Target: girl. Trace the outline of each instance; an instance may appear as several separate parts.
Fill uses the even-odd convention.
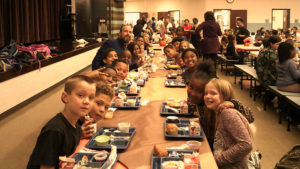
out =
[[[112,65],[112,64],[114,60],[118,59],[117,53],[115,49],[111,48],[106,49],[103,53],[103,56],[101,62],[100,60],[100,65],[101,67],[105,66],[109,66]]]
[[[182,41],[180,44],[180,50],[181,52],[188,48],[190,48],[190,43],[187,41]]]
[[[228,38],[228,44],[226,48],[226,52],[225,55],[227,59],[235,60],[239,59],[239,57],[237,53],[236,54],[235,43],[236,43],[235,36],[233,35],[228,35],[227,40]]]
[[[194,112],[195,115],[199,116],[201,125],[206,135],[209,144],[212,151],[214,148],[213,146],[215,134],[215,114],[210,112],[209,110],[205,108],[204,102],[203,98],[205,85],[213,78],[215,73],[215,69],[212,61],[205,61],[197,63],[196,68],[196,72],[192,75],[187,91],[189,107],[189,111]],[[247,119],[249,123],[254,122],[254,118],[252,112],[248,107],[244,107],[239,101],[233,99],[222,103],[219,107],[219,111],[228,108],[235,108],[244,115]]]
[[[164,47],[164,52],[167,57],[168,60],[174,60],[178,54],[178,53],[173,45],[166,45],[168,46]]]
[[[195,66],[199,56],[198,55],[198,54],[196,50],[191,48],[187,48],[189,49],[185,49],[182,54],[182,59],[184,63],[184,64],[187,68],[187,69],[182,75],[186,82],[187,83],[189,83],[191,76],[195,71]]]
[[[234,98],[233,90],[231,84],[227,81],[214,78],[206,84],[205,89],[204,99],[206,107],[215,114],[216,118],[215,123],[212,124],[216,127],[215,131],[214,144],[214,149],[213,153],[217,164],[220,169],[239,168],[248,168],[247,164],[248,164],[249,155],[252,149],[251,133],[249,125],[247,121],[243,115],[238,111],[234,109],[226,109],[219,112],[218,108],[221,103],[225,101],[229,101]]]
[[[140,47],[137,43],[133,42],[128,45],[128,49],[131,53],[132,54],[132,58],[129,69],[131,72],[131,70],[135,70],[136,69],[144,64],[142,56],[140,54]]]
[[[296,56],[296,51],[294,47],[294,46],[287,42],[284,42],[279,45],[278,50],[278,57],[279,59],[280,60],[276,61],[276,68],[278,75],[277,79],[276,84],[279,90],[290,92],[295,92],[300,93],[300,71],[297,67],[297,66],[296,62],[292,59]]]
[[[184,40],[183,39],[182,37],[177,37],[173,38],[172,42],[171,42],[174,47],[175,47],[177,53],[178,52],[179,52],[180,47],[180,43]]]
[[[112,66],[116,69],[117,73],[117,81],[124,80],[126,79],[128,72],[129,67],[126,61],[118,59],[119,60],[116,60],[114,61]]]

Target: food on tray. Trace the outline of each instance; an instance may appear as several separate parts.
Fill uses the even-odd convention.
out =
[[[184,157],[184,163],[185,169],[198,169],[199,161],[199,153],[195,153],[191,154],[185,154]]]
[[[124,100],[122,98],[118,97],[116,97],[115,100],[115,106],[118,107],[123,107],[124,105]]]
[[[119,123],[118,125],[118,129],[122,132],[129,133],[130,125],[130,123],[124,122],[123,123]]]
[[[185,114],[188,113],[188,105],[187,101],[182,101],[180,107],[182,108],[180,109],[181,111],[179,112]]]
[[[93,158],[97,161],[102,161],[106,160],[107,156],[108,156],[108,152],[104,151],[99,153],[98,153],[93,156]]]
[[[136,99],[127,99],[127,105],[126,103],[127,107],[135,107],[136,103]]]
[[[111,145],[111,150],[110,155],[100,169],[111,169],[115,162],[116,162],[117,156],[117,147],[115,145]]]
[[[187,141],[186,144],[187,145],[189,149],[199,151],[200,145],[201,147],[201,142],[196,141],[192,140],[191,141]]]
[[[166,102],[168,106],[175,108],[180,108],[180,102],[176,101],[168,101]]]
[[[180,68],[180,66],[179,65],[167,64],[167,67],[170,68]]]
[[[108,146],[110,139],[110,137],[106,135],[101,135],[94,138],[94,139],[96,142],[97,146]]]
[[[192,118],[188,120],[191,122],[189,123],[193,122],[197,122],[196,123],[200,124],[199,119],[200,118]]]
[[[127,97],[126,94],[124,92],[120,92],[118,96],[119,97],[123,99],[124,101]]]
[[[142,79],[138,79],[137,81],[137,85],[143,85],[144,84],[144,80]]]
[[[83,155],[82,159],[81,160],[81,165],[87,165],[89,160],[87,156],[88,155]]]
[[[61,169],[73,169],[73,168],[75,164],[75,159],[73,158],[68,158],[65,156],[60,156],[59,159],[59,165]]]
[[[192,136],[200,136],[200,133],[201,129],[199,123],[195,122],[190,122],[189,127],[189,135]]]
[[[183,161],[166,161],[162,163],[162,169],[184,169],[184,165]]]
[[[138,88],[136,83],[134,83],[130,86],[130,90],[129,93],[134,94],[132,93],[137,93]]]
[[[105,119],[112,119],[113,117],[114,111],[115,113],[116,108],[109,108],[105,115]]]
[[[178,118],[179,117],[173,116],[168,116],[167,119],[168,122],[171,123],[175,123],[179,121]]]
[[[178,126],[177,125],[173,123],[169,123],[168,125],[167,123],[166,130],[169,135],[178,135]]]
[[[168,155],[167,149],[164,147],[160,145],[155,144],[154,147],[153,154],[154,156],[163,157],[167,157]]]

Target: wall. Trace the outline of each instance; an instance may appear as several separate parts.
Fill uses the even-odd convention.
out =
[[[277,8],[291,8],[291,18],[290,20],[291,26],[298,25],[300,23],[295,23],[295,19],[300,20],[300,4],[299,0],[274,0],[270,1],[258,0],[253,0],[249,1],[243,0],[235,0],[234,4],[229,4],[224,0],[183,0],[151,0],[153,1],[145,0],[127,0],[124,4],[125,8],[125,12],[143,12],[156,13],[160,11],[180,10],[181,14],[181,20],[186,18],[191,19],[196,16],[200,21],[203,21],[203,15],[205,11],[216,9],[248,9],[248,29],[251,31],[256,31],[259,27],[263,26],[270,30],[271,26],[271,17],[272,9]],[[268,22],[265,21],[268,20]]]
[[[45,67],[42,67],[40,71],[38,70],[33,71],[17,77],[0,83],[1,92],[0,99],[1,100],[0,113],[1,114],[6,111],[17,105],[47,89],[73,74],[86,67],[90,65],[98,49],[99,48],[94,49],[89,51],[50,65]]]

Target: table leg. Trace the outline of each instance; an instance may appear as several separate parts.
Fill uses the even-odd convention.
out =
[[[252,97],[252,77],[250,75],[250,97]]]
[[[237,72],[236,67],[234,67],[234,84],[236,84],[236,80]]]

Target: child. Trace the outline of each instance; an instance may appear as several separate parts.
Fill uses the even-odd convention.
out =
[[[222,102],[227,101],[234,99],[234,95],[233,90],[231,84],[227,81],[214,78],[207,83],[205,87],[204,101],[205,101],[206,108],[210,110],[216,117],[216,121],[212,124],[216,127],[215,131],[214,148],[213,153],[217,164],[220,169],[224,168],[248,168],[247,164],[252,147],[251,133],[248,121],[240,112],[234,109],[225,109],[220,112],[219,113],[218,108]]]
[[[81,126],[82,132],[82,138],[90,138],[94,133],[94,127],[90,124],[97,123],[100,119],[104,119],[106,113],[111,105],[112,101],[114,97],[114,91],[109,85],[100,82],[96,84],[96,93],[94,101],[94,104],[91,111],[88,113],[91,118],[90,120],[85,120]]]
[[[214,124],[215,120],[215,114],[210,114],[208,110],[204,108],[204,100],[203,100],[205,85],[214,77],[215,73],[215,69],[212,61],[206,60],[205,62],[199,62],[196,66],[196,72],[192,76],[187,90],[189,106],[190,111],[199,116],[201,125],[206,135],[209,144],[211,149],[214,150],[213,145],[215,134],[215,128]],[[241,112],[248,120],[251,124],[254,120],[251,110],[249,108],[245,107],[239,102],[236,100],[232,100],[225,102],[218,107],[220,111],[227,108],[234,108]]]
[[[178,26],[176,29],[176,33],[177,37],[182,39],[183,40],[187,40],[185,36],[184,35],[184,28],[182,26]]]
[[[115,83],[116,81],[116,73],[117,75],[115,68],[111,66],[107,66],[109,67],[103,67],[96,70],[85,73],[83,75],[87,76],[94,80],[95,82],[99,82],[99,81],[109,84]]]
[[[195,71],[195,66],[198,60],[198,54],[196,50],[191,48],[187,48],[189,49],[185,49],[182,54],[182,59],[184,63],[187,68],[187,69],[182,75],[183,79],[184,78],[186,83],[189,83],[191,76]]]
[[[183,42],[183,38],[181,37],[176,37],[174,38],[173,38],[172,42],[171,42],[174,47],[175,47],[177,53],[178,51],[179,53],[180,48],[180,44],[182,40]]]
[[[101,67],[105,66],[109,66],[112,65],[113,61],[117,59],[118,59],[117,53],[115,49],[111,48],[106,49],[103,53],[103,57],[101,58],[102,60],[100,61],[100,65]]]
[[[178,54],[178,53],[173,45],[166,45],[168,46],[164,47],[164,52],[167,57],[168,60],[170,61],[175,60],[175,59]]]
[[[220,53],[224,54],[226,52],[226,48],[228,44],[228,40],[227,36],[223,35],[222,39],[221,37],[220,49]]]
[[[54,168],[59,168],[59,156],[70,156],[75,150],[80,140],[81,134],[81,129],[77,122],[80,118],[85,116],[86,114],[90,112],[94,103],[94,99],[96,91],[96,85],[92,79],[88,77],[81,75],[78,75],[71,77],[66,81],[64,90],[62,94],[61,99],[65,105],[64,109],[61,114],[60,112],[54,117],[43,127],[39,136],[35,147],[28,163],[27,169]]]
[[[120,55],[120,59],[126,61],[128,65],[130,64],[132,59],[132,55],[130,51],[128,50],[124,50]]]
[[[225,54],[226,58],[231,60],[235,60],[239,59],[239,57],[237,53],[236,52],[235,47],[236,39],[235,41],[235,36],[233,35],[228,35],[227,40],[228,38],[228,44],[226,48],[226,52]]]
[[[180,50],[182,53],[185,49],[190,48],[190,43],[187,41],[181,41],[180,46]]]
[[[278,76],[277,79],[276,84],[279,90],[290,92],[295,92],[300,93],[300,71],[297,67],[296,63],[293,59],[296,55],[296,51],[294,47],[290,43],[286,42],[283,42],[279,45],[278,50],[278,56],[279,60],[277,61],[276,62],[276,68]]]
[[[133,42],[128,45],[128,49],[131,53],[132,55],[132,60],[129,68],[130,72],[131,70],[135,70],[144,64],[142,55],[140,53],[140,47],[137,43]]]
[[[117,73],[117,81],[124,80],[126,79],[128,73],[129,67],[129,66],[126,61],[118,59],[119,60],[116,60],[114,61],[112,66],[116,69]]]

